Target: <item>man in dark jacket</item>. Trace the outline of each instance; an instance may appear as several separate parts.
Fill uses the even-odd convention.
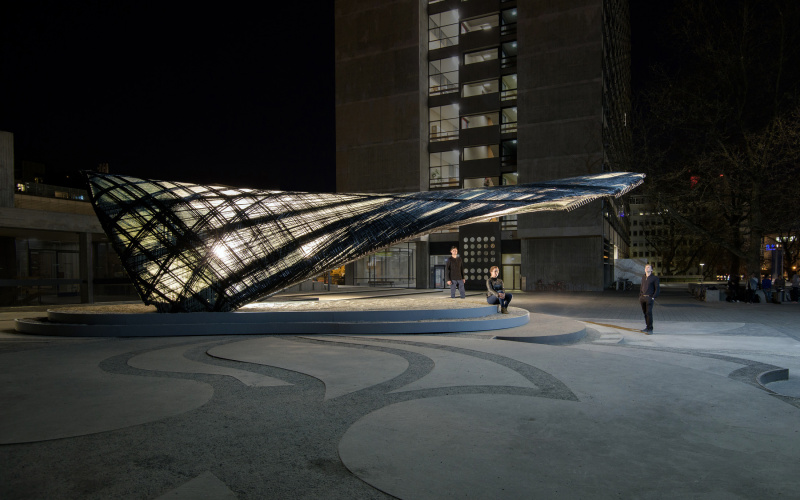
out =
[[[460,295],[461,299],[465,299],[465,293],[464,284],[466,280],[464,275],[463,262],[462,258],[458,254],[458,250],[456,246],[451,247],[451,258],[446,259],[445,272],[445,278],[451,290],[451,298],[455,298],[455,291],[457,287],[460,289]]]
[[[645,274],[642,279],[639,299],[646,322],[646,327],[640,331],[650,336],[653,332],[653,324],[652,311],[655,299],[660,294],[660,286],[658,277],[652,274],[652,267],[648,263],[645,267]]]

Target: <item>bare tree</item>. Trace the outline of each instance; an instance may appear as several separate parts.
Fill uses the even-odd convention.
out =
[[[636,144],[640,163],[645,164],[650,175],[649,193],[662,213],[707,242],[728,253],[730,272],[739,274],[742,262],[748,273],[761,271],[761,242],[765,234],[788,230],[797,216],[796,204],[800,197],[800,182],[786,182],[800,174],[800,108],[797,97],[800,93],[800,39],[792,28],[800,22],[798,2],[791,0],[707,0],[703,2],[684,1],[679,6],[680,17],[674,32],[675,49],[681,61],[657,69],[658,85],[637,96]]]

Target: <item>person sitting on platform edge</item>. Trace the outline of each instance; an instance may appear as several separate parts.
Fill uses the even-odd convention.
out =
[[[508,306],[513,296],[511,293],[505,292],[503,280],[498,277],[499,273],[499,268],[496,266],[491,266],[490,271],[491,277],[487,279],[486,283],[487,289],[487,302],[490,304],[500,304],[502,314],[508,314]]]
[[[659,278],[652,274],[652,266],[648,263],[645,267],[645,274],[642,278],[642,283],[640,289],[640,294],[639,299],[646,322],[646,327],[640,331],[648,335],[653,334],[653,322],[652,311],[655,299],[660,294],[660,287]]]
[[[455,289],[460,287],[460,295],[461,299],[465,299],[465,291],[464,284],[466,280],[464,276],[463,262],[462,258],[458,255],[458,248],[454,246],[450,249],[451,257],[446,260],[445,273],[445,278],[451,290],[451,298],[455,298]]]

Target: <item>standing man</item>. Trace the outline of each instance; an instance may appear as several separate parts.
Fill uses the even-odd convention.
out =
[[[761,287],[764,292],[766,304],[772,302],[772,281],[769,275],[764,275],[761,283]]]
[[[655,299],[660,294],[660,289],[659,278],[652,274],[652,268],[650,264],[645,265],[645,274],[642,278],[640,290],[640,295],[639,299],[646,322],[646,327],[640,331],[650,336],[653,332],[653,324],[652,311]]]
[[[748,281],[748,303],[754,303],[758,300],[757,297],[757,292],[759,283],[757,275],[754,273],[752,273]]]
[[[778,275],[773,282],[774,293],[773,297],[776,297],[776,302],[781,303],[785,301],[784,291],[785,289],[786,281],[783,275]]]
[[[460,295],[461,299],[465,299],[465,291],[464,284],[466,280],[464,276],[463,264],[463,260],[458,254],[458,250],[456,246],[453,246],[450,251],[452,257],[447,259],[445,269],[445,279],[446,279],[451,291],[451,298],[455,298],[455,291],[457,287],[460,287]]]

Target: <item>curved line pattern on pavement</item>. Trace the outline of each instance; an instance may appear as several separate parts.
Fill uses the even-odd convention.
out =
[[[265,387],[291,385],[285,381],[248,371],[205,363],[187,359],[183,354],[189,349],[196,346],[195,343],[190,345],[176,346],[153,350],[134,356],[128,360],[128,364],[133,367],[144,370],[180,373],[188,373],[222,375],[233,377],[246,385],[256,387]]]
[[[212,387],[205,383],[192,380],[134,376],[110,373],[100,367],[102,361],[133,349],[129,342],[109,344],[104,342],[67,346],[56,346],[4,355],[0,367],[0,399],[4,402],[0,407],[0,444],[35,442],[104,432],[151,422],[190,411],[208,402],[214,393]],[[26,373],[24,380],[19,378],[18,373]]]

